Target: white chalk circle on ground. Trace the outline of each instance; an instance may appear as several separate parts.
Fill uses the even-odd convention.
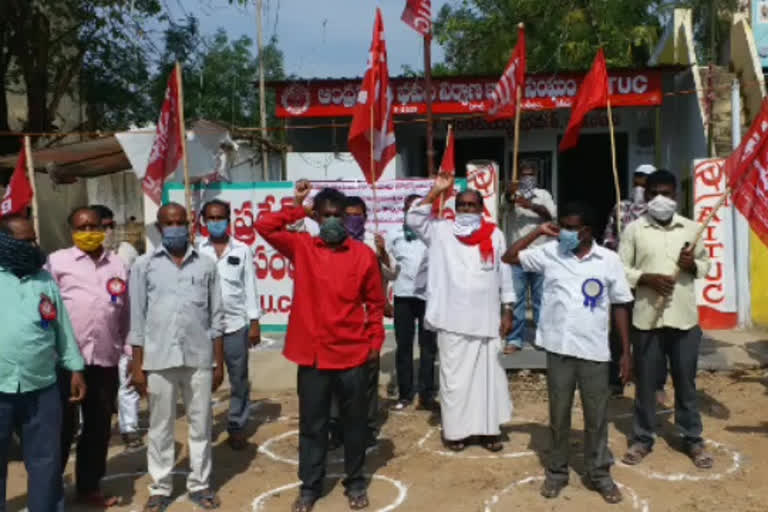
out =
[[[398,494],[393,502],[379,509],[374,512],[391,512],[400,506],[406,500],[408,486],[398,480],[382,475],[375,474],[370,477],[376,480],[380,480],[389,483],[397,489]],[[301,482],[295,482],[290,484],[284,485],[263,493],[255,498],[252,505],[252,510],[255,512],[262,510],[269,499],[286,491],[300,487]],[[330,474],[325,478],[344,478],[343,474]]]
[[[490,453],[486,455],[471,455],[464,452],[457,452],[432,448],[425,446],[427,442],[433,437],[435,433],[441,431],[441,427],[435,427],[428,430],[424,436],[417,442],[417,446],[423,450],[443,456],[456,458],[469,459],[513,459],[535,455],[535,451],[529,450],[501,453]],[[516,418],[512,421],[516,423],[531,423],[534,421],[524,418]]]
[[[272,444],[293,436],[298,436],[298,430],[291,430],[278,435],[267,440],[259,446],[258,451],[263,454],[276,461],[296,466],[298,466],[298,458],[292,458],[283,456],[276,453],[272,450]],[[328,456],[327,463],[332,464],[344,463],[343,457],[336,456],[332,457]],[[367,448],[366,455],[376,451],[379,445]]]
[[[484,512],[491,512],[494,506],[498,504],[502,495],[509,494],[516,489],[522,486],[537,482],[543,482],[545,478],[542,476],[529,476],[511,484],[489,499],[484,502]],[[641,499],[633,489],[619,482],[615,482],[618,487],[624,491],[626,500],[627,495],[631,501],[633,510],[644,512],[650,512],[650,507],[647,499]],[[543,496],[541,499],[544,500]]]
[[[743,459],[741,453],[715,441],[705,440],[705,444],[726,455],[731,459],[731,464],[726,470],[718,473],[710,473],[705,470],[700,470],[700,474],[681,473],[666,473],[654,471],[647,468],[648,456],[644,461],[637,465],[628,465],[618,460],[618,465],[631,470],[651,479],[669,481],[673,482],[682,481],[700,482],[701,481],[716,481],[733,474],[741,468]]]

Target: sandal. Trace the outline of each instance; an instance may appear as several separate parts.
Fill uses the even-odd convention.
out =
[[[364,491],[359,494],[347,494],[349,506],[352,510],[361,510],[367,508],[369,505],[369,500],[366,492]]]
[[[695,466],[699,469],[710,469],[713,467],[714,461],[713,457],[705,451],[703,446],[699,444],[692,447],[688,449],[688,454],[692,461]]]
[[[503,450],[503,445],[498,436],[486,436],[481,441],[481,446],[487,450],[494,453],[499,452]]]
[[[144,444],[141,436],[135,433],[128,433],[122,435],[122,439],[127,449],[132,450],[136,450],[142,448]]]
[[[521,350],[521,348],[513,344],[508,344],[504,347],[503,351],[503,355],[511,355],[516,353]]]
[[[644,445],[638,443],[634,443],[630,447],[623,457],[622,462],[627,465],[632,466],[639,464],[651,451],[649,448]]]
[[[454,452],[460,452],[464,450],[466,448],[466,444],[462,441],[456,441],[444,440],[444,445],[450,450]]]
[[[161,495],[154,495],[149,497],[143,509],[144,512],[165,512],[167,508],[171,505],[172,501],[170,497]]]
[[[611,504],[617,504],[623,501],[623,496],[620,490],[615,483],[601,488],[594,488],[599,493],[606,503]]]
[[[221,503],[218,497],[209,488],[204,490],[198,491],[188,494],[188,499],[196,505],[205,510],[211,510],[220,508]]]
[[[560,482],[547,478],[541,488],[540,493],[544,498],[551,499],[557,498],[563,489],[567,486],[567,482]]]
[[[299,496],[294,502],[292,506],[292,512],[311,512],[314,506],[316,500],[309,498]]]

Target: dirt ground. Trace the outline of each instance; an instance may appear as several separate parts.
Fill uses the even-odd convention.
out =
[[[768,378],[762,370],[726,374],[702,372],[699,376],[699,399],[707,439],[717,462],[711,471],[696,470],[678,448],[672,413],[662,411],[659,415],[660,435],[655,450],[638,469],[616,465],[613,470],[614,479],[624,488],[625,502],[610,507],[598,495],[585,489],[578,475],[582,468],[582,416],[577,399],[573,416],[571,485],[555,501],[544,500],[538,494],[548,442],[546,393],[543,373],[525,373],[511,377],[510,387],[515,406],[515,419],[504,429],[508,438],[504,451],[495,456],[475,446],[460,454],[445,452],[440,443],[439,419],[423,411],[386,412],[387,401],[382,401],[382,431],[380,444],[368,454],[367,470],[374,475],[369,492],[372,511],[428,511],[602,511],[766,511],[768,499]],[[218,392],[215,406],[214,486],[218,489],[224,511],[287,511],[297,492],[297,400],[292,391],[265,396],[256,389],[253,393],[251,447],[246,452],[234,453],[226,446],[226,391]],[[103,490],[120,497],[123,503],[113,511],[140,511],[147,497],[146,450],[126,452],[115,433]],[[612,400],[610,408],[610,444],[617,458],[622,454],[631,424],[631,387],[626,398]],[[316,512],[348,511],[339,477],[343,469],[340,452],[330,454],[327,494],[316,506]],[[170,511],[194,510],[184,496],[184,475],[187,465],[183,412],[180,406],[177,427],[177,454],[179,475],[175,478],[177,502],[171,506]],[[8,470],[8,512],[23,510],[26,502],[26,474],[16,452]],[[71,458],[66,479],[71,484],[73,463]],[[72,505],[72,511],[86,510]]]

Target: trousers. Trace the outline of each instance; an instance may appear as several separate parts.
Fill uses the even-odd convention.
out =
[[[118,404],[118,417],[119,427],[121,434],[137,433],[138,429],[138,412],[140,400],[140,396],[131,384],[130,376],[127,371],[128,365],[132,358],[125,354],[121,356],[118,367],[119,377]]]
[[[171,496],[172,490],[172,472],[175,462],[174,427],[176,419],[176,406],[179,392],[185,407],[188,426],[188,435],[190,470],[187,480],[187,490],[192,493],[209,488],[212,463],[211,454],[212,409],[211,404],[212,368],[177,367],[163,370],[148,372],[147,382],[148,386],[150,421],[147,442],[148,471],[153,481],[149,488],[151,495]]]
[[[394,321],[397,346],[396,353],[396,371],[400,399],[411,401],[414,397],[414,376],[413,349],[416,326],[418,322],[418,336],[420,359],[418,378],[418,392],[422,402],[433,400],[435,393],[435,372],[434,368],[437,351],[437,345],[435,333],[426,329],[424,325],[425,301],[414,297],[394,297]]]
[[[249,404],[250,388],[248,362],[249,352],[248,328],[244,327],[236,332],[225,334],[223,339],[225,362],[231,387],[227,429],[229,433],[242,432],[245,428],[249,418]]]

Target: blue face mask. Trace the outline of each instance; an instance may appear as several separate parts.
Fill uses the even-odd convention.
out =
[[[188,243],[189,233],[187,226],[168,226],[162,228],[162,244],[170,251],[179,251],[185,249]]]
[[[210,236],[217,239],[222,238],[226,235],[229,223],[225,220],[221,220],[217,221],[209,221],[205,224],[209,232]]]
[[[580,244],[579,233],[578,231],[564,229],[560,229],[558,237],[559,244],[560,250],[566,253],[572,252],[578,248]]]

